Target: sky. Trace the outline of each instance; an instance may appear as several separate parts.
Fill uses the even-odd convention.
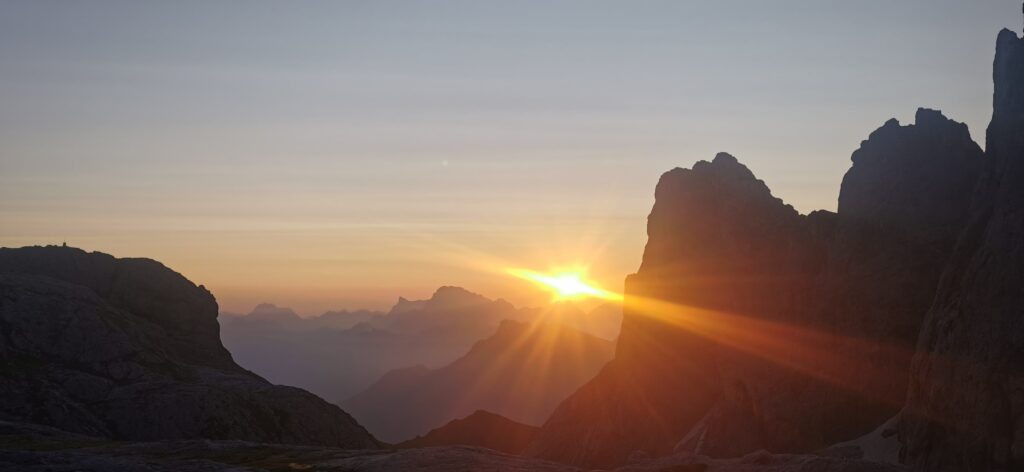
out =
[[[246,312],[262,301],[292,307],[305,316],[340,308],[388,308],[398,297],[425,298],[441,285],[455,285],[521,305],[544,303],[548,295],[502,271],[511,265],[540,271],[584,265],[593,281],[613,291],[639,266],[655,184],[663,172],[729,151],[800,212],[836,208],[839,184],[860,141],[892,116],[908,124],[919,106],[935,108],[966,124],[980,143],[991,112],[991,66],[998,29],[1021,30],[1021,6],[1018,0],[788,1],[516,1],[189,2],[0,0],[0,247],[66,243],[120,257],[153,257],[213,291],[223,311]]]

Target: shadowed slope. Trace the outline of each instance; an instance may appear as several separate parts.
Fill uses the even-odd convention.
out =
[[[558,403],[588,379],[612,357],[613,343],[562,325],[532,324],[504,321],[493,335],[475,344],[465,355],[446,366],[432,370],[421,368],[400,369],[387,375],[368,389],[344,402],[343,406],[382,439],[392,441],[403,440],[480,409],[491,411],[518,422],[538,424],[548,416]]]
[[[0,407],[0,417],[51,425],[70,431],[108,437],[137,440],[199,438],[231,439],[362,448],[377,448],[377,441],[342,410],[298,388],[273,385],[235,364],[217,336],[217,305],[210,293],[155,261],[143,259],[116,259],[107,255],[60,247],[0,249]]]
[[[619,465],[637,451],[658,454],[675,449],[729,458],[763,448],[776,451],[808,451],[869,432],[900,409],[916,333],[934,293],[938,276],[967,217],[968,195],[977,179],[982,153],[963,126],[931,110],[921,109],[914,125],[901,126],[893,120],[872,134],[853,155],[854,164],[842,185],[839,214],[816,212],[804,217],[770,193],[768,187],[732,156],[720,152],[714,160],[663,174],[656,190],[656,201],[648,221],[648,242],[640,270],[626,280],[624,321],[614,362],[555,411],[527,453],[583,466]]]
[[[461,445],[482,447],[512,454],[519,454],[533,440],[538,428],[513,421],[499,415],[482,410],[478,410],[467,417],[453,420],[443,426],[432,430],[426,434],[398,444],[399,448],[408,448]]]
[[[923,470],[946,471],[973,470],[1007,471],[1024,469],[1024,292],[1024,103],[1024,39],[1005,29],[998,36],[993,75],[995,84],[992,120],[988,128],[984,176],[974,195],[970,226],[962,233],[956,252],[942,278],[941,287],[924,326],[914,364],[907,407],[900,426],[900,437],[904,444],[903,460]]]

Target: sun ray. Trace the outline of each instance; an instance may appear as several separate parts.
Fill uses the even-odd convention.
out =
[[[510,267],[505,270],[508,274],[531,281],[552,292],[556,300],[568,300],[588,297],[621,302],[623,295],[597,287],[592,283],[584,280],[584,270],[577,268],[557,272],[553,274],[548,274],[527,269]]]

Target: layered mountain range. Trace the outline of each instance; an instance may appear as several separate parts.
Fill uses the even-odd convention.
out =
[[[390,371],[364,391],[341,403],[342,407],[383,440],[391,442],[403,441],[481,409],[496,413],[517,422],[535,425],[542,424],[561,401],[598,372],[600,368],[613,357],[614,343],[564,325],[539,322],[529,323],[505,320],[492,335],[474,344],[468,352],[449,364],[432,370],[422,365]]]
[[[246,315],[220,314],[223,342],[241,364],[276,383],[299,386],[336,403],[342,402],[367,388],[391,370],[419,365],[429,368],[440,368],[466,354],[477,342],[494,334],[504,320],[557,324],[575,328],[610,340],[617,335],[622,316],[621,307],[602,304],[587,312],[567,301],[540,307],[517,308],[503,299],[491,299],[459,287],[447,286],[438,288],[428,300],[411,300],[402,298],[386,313],[363,310],[327,312],[319,316],[301,317],[291,309],[263,303]],[[434,428],[442,423],[425,425]],[[411,434],[421,433],[425,431],[415,430]],[[442,418],[443,422],[456,417]]]

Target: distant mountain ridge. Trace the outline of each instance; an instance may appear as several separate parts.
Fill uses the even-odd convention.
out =
[[[259,322],[276,325],[281,328],[292,330],[306,330],[327,329],[342,330],[349,329],[361,323],[370,322],[375,319],[385,316],[385,313],[371,310],[347,310],[327,311],[316,316],[308,317],[299,316],[293,309],[286,307],[280,307],[272,303],[264,302],[256,306],[247,314],[243,314],[220,312],[219,319],[223,322],[233,322],[244,317],[244,322],[253,323]]]
[[[409,300],[401,297],[391,310],[385,313],[362,310],[330,312],[314,317],[299,317],[290,309],[263,303],[248,315],[220,314],[223,342],[240,362],[274,382],[300,386],[335,402],[340,402],[361,391],[390,370],[420,364],[434,368],[442,366],[464,354],[478,341],[492,335],[504,320],[534,321],[539,320],[567,325],[612,339],[617,334],[622,315],[619,307],[604,304],[586,313],[570,302],[538,308],[516,308],[503,299],[493,300],[459,287],[443,286],[427,300]]]
[[[492,335],[476,343],[468,352],[448,365],[434,369],[418,366],[390,371],[364,391],[344,401],[340,404],[384,441],[399,441],[423,434],[453,419],[463,417],[479,410],[486,410],[520,423],[539,424],[544,421],[559,402],[596,373],[612,357],[613,343],[567,326],[541,323],[527,323],[505,320]]]

